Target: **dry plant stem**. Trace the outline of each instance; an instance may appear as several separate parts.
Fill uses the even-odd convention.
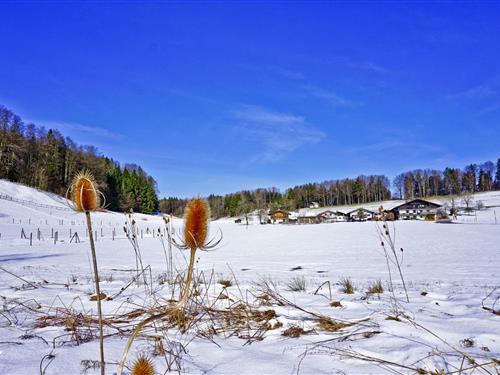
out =
[[[389,261],[389,257],[386,249],[384,245],[383,247],[384,253],[388,270],[389,275],[390,291],[392,295],[393,303],[392,301],[394,313],[396,317],[399,316],[399,312],[396,295],[395,294],[393,282],[391,269]]]
[[[396,251],[395,236],[395,228],[393,225],[393,234],[391,237],[388,224],[384,218],[383,223],[383,230],[377,227],[384,251],[386,256],[386,260],[388,264],[389,271],[389,275],[390,273],[389,260],[387,249],[386,250],[384,239],[388,242],[390,250],[391,250],[393,259],[389,259],[396,265],[402,283],[406,298],[407,302],[409,302],[409,297],[405,281],[403,275],[401,267],[401,263],[399,259]],[[391,281],[391,289],[392,287],[392,279]]]
[[[97,299],[98,317],[99,321],[100,343],[100,360],[101,364],[100,368],[101,375],[105,374],[104,348],[104,343],[102,315],[99,281],[97,262],[95,247],[92,228],[92,224],[90,215],[90,211],[85,211],[86,218],[92,256],[93,264],[93,268],[95,279],[95,284]]]
[[[196,248],[191,248],[190,259],[186,282],[180,299],[177,306],[181,308],[183,308],[185,305],[189,295],[190,285],[191,283],[195,260]]]
[[[148,286],[146,274],[144,271],[144,265],[143,267],[142,257],[139,245],[138,238],[139,234],[138,229],[136,226],[135,221],[132,216],[132,214],[128,214],[128,221],[127,225],[129,226],[128,230],[129,230],[130,235],[127,236],[129,240],[132,245],[135,255],[136,259],[137,281],[139,284],[139,274],[140,276],[139,265],[142,272],[143,279],[145,286],[146,293],[148,292],[147,289]]]
[[[166,228],[168,244],[168,249],[167,268],[168,278],[170,283],[174,282],[173,281],[173,273],[174,275],[173,268],[172,246],[172,219],[169,215],[168,218],[168,223],[166,219]]]
[[[0,267],[0,271],[1,270],[19,279],[33,287],[35,289],[39,288],[38,287],[38,286],[32,283],[17,275],[7,270],[2,267]]]
[[[117,373],[117,375],[121,375],[122,374],[125,363],[127,357],[133,342],[144,326],[149,323],[162,318],[170,314],[172,311],[170,309],[162,313],[154,315],[144,320],[137,325],[129,339],[121,359]]]

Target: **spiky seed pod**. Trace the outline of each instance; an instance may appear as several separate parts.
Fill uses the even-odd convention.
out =
[[[154,367],[153,367],[151,359],[145,356],[141,356],[134,362],[132,370],[131,375],[154,375]]]
[[[93,176],[88,171],[84,171],[77,174],[74,178],[70,188],[71,198],[75,210],[79,212],[91,212],[97,210],[100,206],[100,196]]]
[[[185,223],[184,232],[184,240],[187,247],[194,249],[201,247],[205,245],[208,229],[208,222],[210,215],[209,207],[206,201],[200,198],[194,198],[186,206],[184,219]]]

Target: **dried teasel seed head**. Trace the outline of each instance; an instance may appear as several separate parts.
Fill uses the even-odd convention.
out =
[[[208,222],[210,215],[209,207],[206,201],[200,198],[194,198],[186,206],[184,218],[184,240],[187,247],[193,249],[201,247],[205,245],[208,229]]]
[[[153,367],[151,359],[145,356],[140,356],[134,363],[132,369],[131,375],[154,375],[154,367]]]
[[[97,210],[100,206],[100,193],[97,189],[97,186],[92,174],[87,171],[84,171],[77,174],[73,180],[70,189],[70,197],[73,203],[74,209],[79,212],[91,212]]]

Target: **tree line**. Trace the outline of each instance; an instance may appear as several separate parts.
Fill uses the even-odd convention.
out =
[[[443,170],[427,169],[417,169],[401,173],[393,179],[392,184],[394,194],[391,194],[391,186],[390,181],[386,176],[380,175],[360,176],[352,178],[299,185],[288,189],[282,193],[276,188],[262,188],[251,191],[247,190],[224,195],[211,195],[207,197],[213,217],[236,216],[256,210],[272,210],[276,209],[293,210],[309,206],[315,202],[321,207],[369,203],[391,199],[408,199],[455,195],[466,193],[483,192],[495,190],[500,190],[500,157],[496,163],[489,161],[478,164],[471,164],[462,169],[454,168],[447,168]],[[181,215],[188,200],[176,197],[169,197],[160,200],[159,207],[161,211],[175,215]]]
[[[77,172],[85,169],[90,171],[94,176],[106,200],[107,208],[112,210],[125,211],[132,209],[137,212],[151,213],[158,208],[156,181],[138,166],[132,164],[122,167],[114,160],[100,155],[94,146],[81,146],[77,144],[69,137],[65,137],[56,130],[37,126],[31,123],[24,123],[20,117],[0,104],[0,178],[8,180],[61,195],[65,195],[73,177]]]
[[[426,170],[419,169],[405,172],[396,176],[393,181],[393,185],[396,197],[402,199],[411,199],[421,197],[441,196],[454,195],[465,193],[484,192],[495,190],[500,190],[500,157],[496,163],[489,161],[478,164],[472,164],[468,165],[462,169],[456,168],[445,168],[443,171],[426,169]]]
[[[223,195],[211,195],[207,197],[211,210],[212,217],[236,216],[255,210],[281,209],[292,210],[309,206],[315,203],[321,206],[350,205],[391,199],[390,182],[387,177],[379,175],[370,176],[359,176],[355,178],[350,178],[298,185],[288,189],[282,193],[276,188],[262,188]],[[175,197],[169,197],[160,200],[159,207],[161,211],[175,215],[181,215],[188,200]]]

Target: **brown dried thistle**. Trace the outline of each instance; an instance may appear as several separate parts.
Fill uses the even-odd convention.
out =
[[[151,359],[143,355],[141,355],[134,363],[132,369],[131,375],[154,375],[154,367],[153,367]]]
[[[87,171],[82,171],[75,176],[68,191],[71,200],[73,204],[73,209],[78,212],[84,212],[86,217],[87,226],[93,262],[93,267],[95,282],[96,296],[101,296],[96,254],[90,212],[94,212],[101,207],[101,201],[100,196],[102,195],[97,188],[97,185],[92,175]],[[105,371],[103,332],[103,328],[101,302],[101,298],[96,298],[98,311],[100,335],[100,363],[101,375],[104,375]]]
[[[208,203],[204,200],[200,198],[194,198],[186,206],[184,218],[184,238],[178,241],[172,240],[173,244],[180,249],[190,249],[190,259],[186,281],[182,294],[177,306],[183,309],[189,295],[190,286],[194,267],[196,251],[198,249],[206,251],[214,248],[222,241],[222,233],[218,239],[213,239],[207,242],[208,226],[210,215],[210,211]]]
[[[91,173],[87,171],[80,172],[74,177],[69,190],[71,200],[73,204],[73,209],[78,212],[93,212],[100,208],[101,200],[100,198],[101,194],[98,189],[94,179]]]

